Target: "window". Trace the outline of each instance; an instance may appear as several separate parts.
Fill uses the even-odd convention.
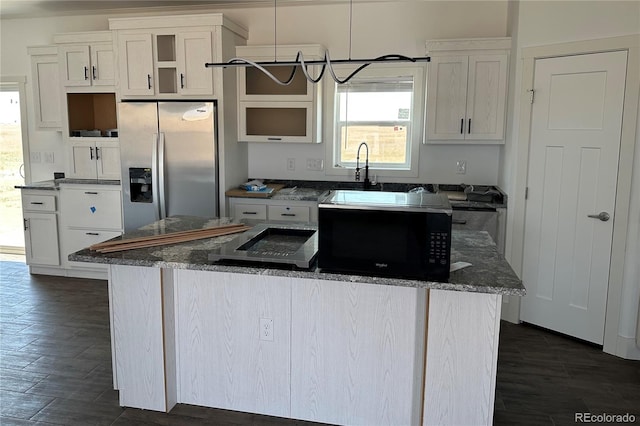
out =
[[[334,165],[334,174],[347,174],[345,169],[354,169],[356,165],[357,150],[362,142],[366,142],[368,148],[369,166],[377,174],[383,176],[417,176],[418,148],[422,138],[422,68],[388,68],[378,65],[371,65],[372,69],[355,77],[348,83],[340,85],[334,83],[333,104],[333,140],[331,157]],[[364,163],[367,151],[363,148],[360,153],[360,165]]]

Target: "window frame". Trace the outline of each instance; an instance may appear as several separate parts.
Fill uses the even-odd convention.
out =
[[[382,81],[397,78],[413,77],[413,95],[410,120],[400,122],[410,133],[408,147],[409,160],[405,165],[380,167],[370,162],[369,172],[370,176],[385,177],[419,177],[419,156],[420,146],[424,141],[424,120],[425,84],[426,68],[424,64],[405,65],[401,64],[373,64],[354,77],[354,81],[363,80],[370,80],[378,78]],[[327,175],[332,176],[353,177],[355,169],[355,163],[336,164],[339,153],[340,147],[335,145],[341,142],[338,137],[341,125],[337,117],[337,108],[336,103],[338,99],[337,92],[338,84],[332,81],[325,88],[325,96],[327,101],[325,105],[325,117],[327,117],[325,131],[326,138],[325,157],[328,161],[325,170]],[[353,66],[334,66],[336,74],[339,78],[344,78],[353,70]],[[374,124],[374,121],[362,123]]]

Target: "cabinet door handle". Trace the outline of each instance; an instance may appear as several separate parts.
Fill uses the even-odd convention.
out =
[[[282,213],[281,216],[290,217],[294,217],[297,215],[293,213]]]
[[[181,88],[184,89],[185,85],[184,87],[184,75],[182,72],[180,75],[181,84]]]
[[[25,232],[28,228],[28,219],[23,219],[23,224]]]
[[[45,203],[41,202],[32,202],[29,204],[36,205],[42,205]]]
[[[93,80],[96,80],[97,78],[97,74],[96,70],[97,72],[96,66],[92,66],[92,76]]]
[[[100,148],[96,147],[95,150],[95,156],[96,160],[99,160],[100,159],[99,154],[99,152]]]
[[[151,89],[152,88],[151,83],[151,75],[149,74],[147,75],[148,79],[148,89]]]
[[[464,132],[464,118],[461,118],[460,131],[461,134],[465,133]]]
[[[87,232],[84,234],[88,235],[93,236],[98,236],[101,234],[94,232]]]
[[[278,137],[269,137],[267,138],[268,140],[279,141],[283,139],[279,137]]]
[[[469,118],[468,121],[468,133],[471,134],[471,118]]]
[[[452,224],[458,224],[465,225],[467,222],[467,220],[459,219],[453,219],[452,222]]]
[[[257,212],[253,211],[245,211],[243,212],[242,213],[242,214],[247,215],[257,215]]]
[[[94,147],[90,147],[90,159],[92,160],[94,159],[93,148]]]
[[[87,80],[89,79],[88,72],[88,67],[86,66],[84,66],[84,79]]]
[[[98,192],[86,191],[83,193],[90,195],[98,195]]]

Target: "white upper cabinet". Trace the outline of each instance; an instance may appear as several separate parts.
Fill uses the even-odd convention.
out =
[[[213,93],[213,89],[212,68],[206,68],[203,63],[209,63],[213,61],[212,38],[212,33],[208,31],[194,32],[180,32],[176,35],[177,43],[176,49],[177,61],[176,65],[179,82],[177,89],[179,94],[188,95],[196,95],[204,93]]]
[[[59,46],[59,60],[62,85],[66,87],[83,86],[115,86],[115,64],[111,31],[100,31],[98,32],[59,34],[54,36],[54,40]]]
[[[154,75],[153,60],[152,35],[148,33],[142,33],[140,34],[122,34],[118,36],[118,44],[119,80],[119,89],[121,96],[154,95],[154,88],[153,73]]]
[[[300,66],[298,66],[289,85],[278,84],[260,70],[253,67],[238,67],[238,96],[239,100],[238,123],[239,142],[278,142],[301,143],[321,143],[322,82],[314,84],[307,80]],[[236,56],[255,61],[294,61],[299,50],[303,52],[305,60],[317,60],[323,58],[325,50],[321,45],[284,45],[274,50],[274,46],[240,46],[236,48]],[[280,81],[287,81],[292,73],[294,67],[284,66],[265,66],[267,70]],[[314,77],[318,69],[308,67]],[[273,57],[277,51],[277,58]]]
[[[427,140],[432,143],[492,143],[504,143],[505,112],[507,99],[508,65],[510,38],[497,38],[495,39],[448,40],[427,42],[427,54],[431,56],[429,67],[427,90]]]
[[[116,40],[119,78],[118,93],[121,98],[159,98],[216,96],[217,91],[222,89],[222,69],[206,68],[205,63],[218,62],[230,58],[224,57],[223,52],[235,46],[235,42],[244,42],[248,32],[219,14],[204,14],[202,15],[191,15],[137,18],[118,18],[109,20],[110,29],[114,30]]]
[[[61,130],[62,123],[59,70],[57,46],[35,46],[27,48],[31,62],[31,79],[33,96],[35,119],[35,127],[39,130]]]

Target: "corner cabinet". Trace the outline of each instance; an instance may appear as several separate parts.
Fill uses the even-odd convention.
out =
[[[59,34],[54,36],[54,40],[59,46],[60,73],[62,77],[62,83],[63,87],[86,86],[115,86],[115,64],[113,48],[112,35],[110,31],[98,31],[96,32]]]
[[[57,46],[36,46],[27,48],[31,63],[31,75],[35,120],[35,127],[39,130],[62,130],[62,125],[60,83],[58,57],[58,50]]]
[[[510,38],[488,38],[484,39],[448,40],[427,41],[427,53],[431,58],[427,81],[427,140],[431,143],[468,143],[499,144],[504,142],[506,105],[507,101],[508,63],[511,44]]]
[[[317,143],[321,142],[322,81],[316,84],[307,81],[300,66],[298,66],[292,82],[286,86],[277,84],[266,75],[254,67],[238,68],[238,91],[239,107],[238,134],[239,141],[248,142],[274,142]],[[303,53],[305,60],[315,60],[323,58],[325,50],[321,45],[290,45],[286,46],[278,46],[276,60],[281,61],[294,61],[299,50]],[[274,46],[238,46],[236,50],[236,56],[256,61],[274,61]],[[268,71],[281,81],[286,81],[292,73],[292,67],[278,66],[267,66]],[[319,71],[310,66],[310,71],[314,75]]]
[[[221,86],[222,69],[206,68],[205,63],[222,61],[225,56],[223,52],[225,45],[237,37],[244,41],[247,37],[246,30],[229,21],[220,14],[205,14],[142,18],[118,18],[109,20],[109,28],[114,31],[116,40],[119,77],[118,90],[121,98],[159,97],[166,98],[190,96],[216,96],[217,82]]]

